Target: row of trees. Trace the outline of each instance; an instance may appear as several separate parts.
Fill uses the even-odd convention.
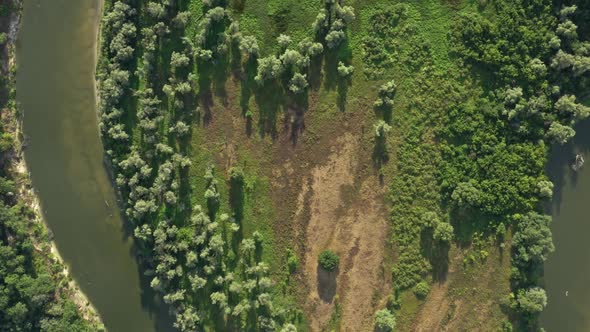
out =
[[[268,268],[261,259],[263,239],[257,231],[249,238],[243,238],[241,227],[242,207],[232,205],[232,216],[218,211],[223,208],[214,169],[210,167],[205,175],[206,188],[202,188],[206,207],[190,204],[193,199],[188,179],[191,162],[188,154],[197,98],[196,89],[205,94],[214,71],[223,63],[230,50],[244,53],[247,59],[262,67],[256,38],[249,36],[242,36],[237,23],[232,21],[225,1],[204,1],[203,16],[194,19],[184,4],[161,1],[149,1],[137,8],[133,2],[120,0],[107,4],[104,21],[103,45],[116,45],[103,48],[103,57],[100,65],[102,132],[124,202],[126,215],[135,228],[134,234],[148,275],[152,276],[151,287],[161,294],[176,318],[175,326],[183,331],[197,331],[206,328],[221,330],[297,330],[286,319],[286,313],[272,298],[273,283],[269,277]],[[243,172],[235,169],[228,182],[232,196],[243,196]],[[294,69],[304,61],[300,53],[285,50],[279,61]],[[194,26],[195,19],[200,19],[197,36],[186,36],[187,26]],[[138,61],[117,55],[122,47]],[[309,48],[316,52],[322,45],[312,43]],[[141,33],[131,34],[134,25]],[[286,35],[279,40],[285,44]]]

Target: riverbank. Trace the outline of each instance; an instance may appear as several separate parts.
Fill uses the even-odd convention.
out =
[[[104,331],[105,329],[96,310],[74,280],[70,277],[68,268],[57,249],[56,245],[51,239],[51,231],[44,220],[40,202],[31,183],[30,174],[24,156],[24,150],[28,144],[22,129],[23,110],[19,110],[15,100],[16,55],[15,46],[21,21],[22,5],[19,1],[15,1],[13,9],[8,16],[8,22],[3,24],[8,25],[7,43],[4,48],[5,55],[2,62],[3,74],[7,77],[6,88],[8,100],[2,114],[3,135],[11,135],[13,142],[12,149],[5,152],[2,157],[2,162],[5,167],[6,177],[14,181],[17,202],[29,208],[30,219],[36,231],[30,233],[30,239],[33,245],[36,259],[42,261],[47,269],[53,272],[51,276],[59,287],[55,291],[55,298],[65,296],[75,304],[80,314],[90,325],[93,330]]]

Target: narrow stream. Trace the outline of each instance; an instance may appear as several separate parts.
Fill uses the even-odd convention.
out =
[[[548,173],[555,186],[554,198],[550,210],[553,216],[552,231],[556,251],[550,256],[545,265],[545,273],[544,280],[548,295],[548,306],[543,313],[541,319],[542,326],[549,332],[568,331],[590,331],[590,248],[588,239],[590,235],[590,162],[590,122],[585,122],[576,128],[576,136],[573,142],[563,147],[554,147],[548,167]],[[581,152],[586,162],[578,172],[574,172],[571,167],[576,154]]]
[[[147,288],[132,252],[132,241],[125,231],[113,189],[103,164],[101,143],[98,134],[94,87],[95,47],[100,11],[100,0],[26,0],[17,49],[17,98],[24,113],[24,132],[28,142],[25,154],[34,187],[38,193],[46,221],[54,235],[55,242],[72,275],[98,311],[109,332],[120,332],[166,330],[162,326],[169,325],[156,318],[152,295],[141,290]]]

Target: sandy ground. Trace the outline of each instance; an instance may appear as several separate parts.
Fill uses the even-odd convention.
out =
[[[299,196],[296,217],[308,219],[305,237],[304,278],[309,290],[307,302],[308,312],[312,331],[326,330],[337,301],[341,307],[340,331],[369,331],[372,323],[372,316],[381,297],[389,293],[389,283],[385,280],[388,273],[384,273],[382,268],[385,245],[389,234],[386,208],[384,204],[383,193],[376,177],[371,176],[362,180],[355,178],[359,163],[357,159],[358,145],[351,135],[345,135],[334,144],[326,163],[313,169],[309,179],[305,181]],[[320,252],[328,248],[336,252],[340,258],[340,265],[338,271],[330,273],[318,269],[317,258]]]

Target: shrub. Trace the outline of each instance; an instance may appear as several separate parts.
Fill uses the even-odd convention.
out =
[[[430,288],[429,284],[425,281],[421,281],[415,286],[414,293],[418,299],[425,299],[428,294],[430,290]]]
[[[440,222],[435,226],[433,236],[434,240],[440,241],[443,242],[450,242],[453,238],[453,234],[454,230],[452,225],[446,222]]]
[[[394,331],[396,323],[395,317],[388,309],[383,309],[376,312],[375,317],[375,327],[377,331],[384,332],[389,332]]]
[[[325,250],[319,255],[318,260],[320,267],[327,271],[333,271],[338,268],[339,262],[339,258],[337,254],[332,251],[328,249],[326,250]]]
[[[299,267],[299,260],[297,256],[290,250],[288,250],[288,256],[287,261],[288,269],[290,273],[294,273]]]
[[[544,309],[547,304],[547,297],[544,289],[537,287],[526,289],[521,289],[518,293],[517,300],[520,311],[527,314],[535,315],[539,313]]]

